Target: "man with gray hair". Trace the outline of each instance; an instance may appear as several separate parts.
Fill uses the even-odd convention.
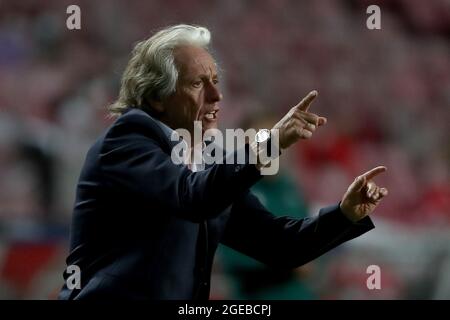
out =
[[[71,230],[70,253],[67,259],[68,268],[64,274],[66,282],[60,293],[60,299],[208,299],[212,264],[217,246],[221,243],[275,268],[293,268],[306,263],[341,244],[366,232],[374,227],[368,216],[388,191],[375,185],[371,178],[387,169],[379,166],[356,178],[338,204],[322,209],[316,217],[301,219],[273,216],[248,189],[262,177],[261,170],[297,141],[311,138],[316,128],[325,124],[327,119],[307,111],[317,92],[312,91],[286,114],[273,128],[259,131],[254,140],[224,157],[233,160],[240,151],[245,155],[245,162],[226,161],[208,165],[202,170],[173,162],[171,154],[176,144],[172,139],[174,130],[183,129],[193,134],[196,123],[201,125],[203,133],[217,128],[221,95],[218,86],[217,66],[209,51],[210,33],[205,27],[178,25],[161,30],[150,38],[137,44],[123,75],[119,99],[109,108],[118,118],[95,143],[89,150],[78,183]],[[79,283],[71,283],[73,270],[79,270]],[[268,157],[262,157],[261,150],[268,153]],[[253,155],[257,163],[249,162]]]

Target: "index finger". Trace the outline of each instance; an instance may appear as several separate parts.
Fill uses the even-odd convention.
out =
[[[384,166],[379,166],[370,170],[362,175],[364,177],[368,180],[371,179],[377,175],[381,173],[386,171],[388,169]]]
[[[302,111],[308,111],[309,107],[311,103],[315,98],[318,94],[319,93],[315,90],[313,90],[296,105],[295,107]]]

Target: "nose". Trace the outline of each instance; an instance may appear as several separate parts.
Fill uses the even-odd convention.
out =
[[[220,92],[219,89],[216,84],[210,82],[207,88],[207,96],[206,98],[208,103],[214,103],[218,102],[222,100],[223,96]]]

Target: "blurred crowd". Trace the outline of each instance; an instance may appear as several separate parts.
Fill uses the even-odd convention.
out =
[[[76,183],[87,150],[97,137],[113,120],[107,116],[106,106],[117,98],[122,73],[134,43],[164,26],[181,23],[202,24],[212,30],[212,47],[221,69],[220,83],[224,96],[220,112],[222,128],[268,125],[281,117],[309,91],[315,89],[320,93],[310,110],[328,118],[328,123],[310,140],[301,142],[283,158],[280,174],[253,188],[261,200],[277,214],[312,216],[321,207],[338,202],[354,177],[377,165],[385,165],[389,170],[376,180],[391,192],[373,216],[377,229],[291,273],[274,275],[255,262],[221,248],[215,263],[212,298],[337,299],[450,299],[450,0],[376,1],[381,9],[381,30],[368,30],[366,9],[371,0],[336,1],[296,1],[284,0],[244,1],[172,0],[168,1],[0,0],[0,299],[52,299],[61,285]],[[380,265],[382,276],[382,290],[367,290],[367,265]],[[81,30],[68,30],[66,7],[75,3],[81,8]]]

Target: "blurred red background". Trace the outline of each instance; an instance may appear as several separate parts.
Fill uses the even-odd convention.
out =
[[[291,177],[299,193],[280,198],[274,209],[299,200],[309,216],[319,207],[337,202],[355,176],[377,165],[385,165],[389,170],[376,181],[389,189],[390,194],[373,216],[377,229],[300,269],[297,275],[303,289],[294,289],[290,294],[269,297],[292,299],[450,299],[450,129],[450,2],[446,0],[338,1],[290,1],[286,0],[242,1],[173,0],[169,1],[110,0],[104,1],[8,0],[0,2],[0,299],[53,299],[61,285],[76,181],[87,149],[112,120],[107,117],[106,106],[117,98],[121,75],[134,43],[160,28],[171,24],[188,23],[204,25],[212,31],[212,47],[222,70],[221,83],[224,96],[221,113],[222,129],[267,123],[280,117],[311,89],[318,89],[319,95],[310,110],[328,118],[328,124],[310,140],[301,142],[282,162],[282,175]],[[212,298],[245,298],[230,264],[230,253],[220,251],[215,264]],[[382,272],[382,290],[368,290],[366,269],[370,264],[380,265]],[[381,30],[368,30],[366,9],[372,3],[381,7]],[[66,7],[76,3],[81,9],[81,30],[68,30]],[[259,192],[259,196],[267,201],[274,184]]]

